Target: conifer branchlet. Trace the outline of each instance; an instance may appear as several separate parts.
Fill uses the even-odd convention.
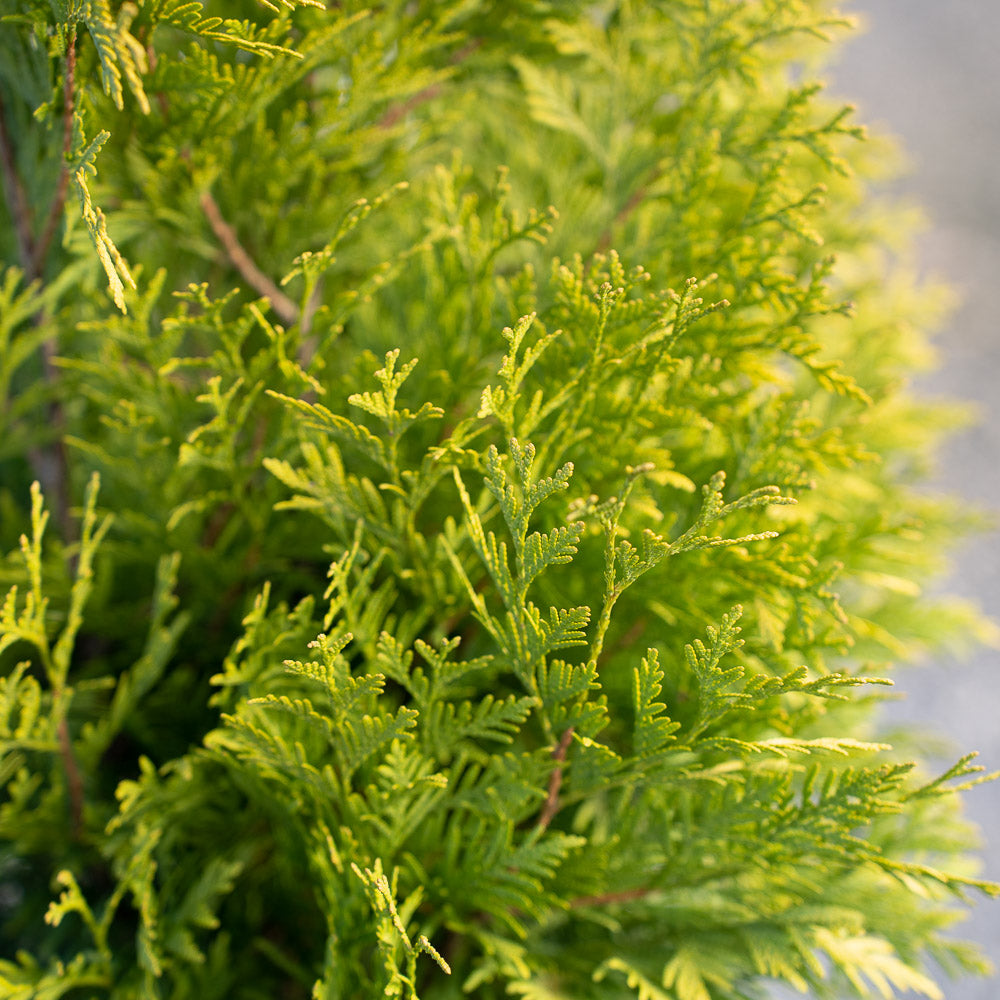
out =
[[[899,663],[958,633],[985,634],[977,613],[924,594],[961,517],[913,487],[951,416],[906,395],[935,296],[900,269],[868,277],[884,253],[858,153],[863,130],[811,80],[825,50],[850,26],[821,0],[667,0],[659,4],[462,0],[383,3],[0,0],[0,249],[0,571],[0,997],[450,999],[750,1000],[776,979],[816,998],[943,996],[934,976],[984,970],[979,954],[947,933],[956,904],[1000,889],[971,875],[957,793],[988,777],[969,754],[938,776],[879,738],[872,710]]]

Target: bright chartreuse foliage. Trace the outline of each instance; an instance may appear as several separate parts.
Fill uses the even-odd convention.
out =
[[[955,413],[913,400],[906,380],[926,363],[938,297],[905,269],[905,217],[868,190],[884,155],[812,79],[847,22],[819,0],[389,1],[385,3],[0,0],[0,133],[5,201],[0,210],[0,535],[0,790],[0,998],[522,998],[534,1000],[751,1000],[781,981],[813,997],[943,996],[935,978],[985,967],[949,930],[968,899],[999,888],[976,880],[956,793],[982,777],[969,754],[941,776],[880,740],[873,715],[898,662],[985,628],[971,610],[924,595],[965,515],[916,488]]]

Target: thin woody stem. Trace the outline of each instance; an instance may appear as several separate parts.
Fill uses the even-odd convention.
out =
[[[62,217],[68,190],[69,178],[69,158],[72,146],[76,57],[75,40],[75,29],[71,29],[68,44],[64,91],[62,162],[57,188],[43,230],[32,255],[32,275],[37,277],[41,275],[51,242]]]
[[[378,127],[382,129],[389,129],[397,124],[410,112],[425,103],[437,97],[443,90],[440,84],[432,84],[412,97],[389,108],[378,122]]]
[[[385,112],[376,125],[381,129],[390,129],[399,123],[409,112],[434,99],[444,92],[444,88],[441,83],[435,83],[426,87],[406,100],[392,106]],[[458,66],[483,45],[482,39],[473,39],[450,58],[450,65]]]
[[[575,727],[569,727],[564,732],[557,747],[552,751],[552,757],[556,762],[556,766],[550,777],[547,798],[537,825],[542,832],[546,829],[560,808],[559,795],[563,778],[563,764]]]
[[[35,247],[32,263],[36,276],[41,276],[52,239],[63,215],[69,182],[69,157],[71,153],[75,104],[76,30],[71,27],[68,40],[64,86],[62,162],[56,192],[40,238]],[[69,542],[73,529],[69,516],[70,500],[69,463],[64,434],[65,416],[61,403],[56,398],[50,405],[51,419],[59,431],[55,445],[54,502],[64,537]],[[59,723],[58,736],[63,767],[66,777],[74,836],[79,838],[83,831],[84,788],[82,776],[73,748],[67,720],[64,715]],[[46,377],[53,384],[56,376],[54,361],[56,350],[55,338],[46,338],[41,345]]]
[[[48,251],[63,213],[69,182],[68,159],[72,145],[76,57],[75,30],[71,30],[68,40],[64,86],[62,161],[56,191],[40,236],[36,241],[33,233],[31,208],[13,155],[13,145],[7,128],[5,108],[0,94],[0,162],[15,230],[20,260],[28,283],[42,276]],[[47,342],[43,349],[47,366],[55,349]]]
[[[632,192],[624,205],[598,239],[596,252],[603,253],[607,251],[611,244],[616,230],[628,220],[646,199],[650,187],[662,175],[663,171],[661,167],[656,167],[638,189]]]
[[[241,242],[235,230],[225,219],[218,204],[207,188],[199,197],[199,204],[212,230],[232,264],[251,288],[269,301],[271,307],[284,324],[291,326],[300,320],[300,309],[291,298],[284,294],[271,278],[261,270]],[[169,116],[169,102],[161,92],[157,97],[165,120]],[[147,47],[151,66],[155,65],[156,55],[151,45]],[[182,159],[190,160],[189,152],[182,151]],[[312,305],[312,309],[304,320],[310,320],[316,305]]]
[[[83,781],[73,748],[67,721],[65,717],[60,720],[57,732],[63,767],[66,777],[74,837],[79,837],[83,829],[84,788]]]
[[[277,287],[271,278],[260,269],[240,242],[235,231],[225,220],[217,203],[207,190],[200,195],[200,205],[214,233],[225,250],[231,262],[247,283],[258,293],[269,300],[272,308],[282,321],[288,325],[294,324],[299,318],[299,307]]]
[[[56,191],[40,237],[35,241],[32,224],[32,211],[17,166],[4,108],[0,100],[0,162],[20,257],[26,280],[30,283],[42,277],[49,248],[63,211],[69,179],[68,158],[72,142],[76,59],[76,31],[71,28],[67,41],[64,87],[62,161]],[[63,409],[57,397],[48,404],[48,425],[56,431],[56,440],[50,449],[34,447],[28,449],[28,457],[35,477],[43,486],[64,539],[68,542],[72,539],[73,525],[70,519],[69,462],[61,432],[64,426]],[[58,349],[53,336],[42,340],[40,351],[44,380],[52,387],[56,382],[55,356]],[[47,318],[41,309],[34,317],[35,326],[42,326]]]
[[[636,888],[636,889],[614,892],[593,896],[577,897],[570,902],[570,908],[596,907],[631,902],[645,897],[655,890],[648,888]]]
[[[32,229],[32,213],[17,166],[6,124],[5,111],[0,100],[0,159],[22,265],[29,284],[42,277],[49,248],[64,210],[69,178],[68,158],[72,147],[76,61],[76,32],[72,28],[68,36],[64,88],[62,159],[56,191],[39,239],[35,241]],[[48,405],[50,423],[58,432],[51,454],[40,449],[31,449],[29,455],[36,477],[43,484],[64,539],[68,543],[73,536],[73,526],[69,516],[70,501],[68,456],[63,438],[64,414],[58,398],[53,398]],[[83,831],[84,783],[73,747],[67,720],[63,715],[57,727],[59,754],[65,775],[74,837],[79,838]],[[40,345],[44,379],[53,386],[56,378],[55,362],[56,346],[53,337],[46,337]],[[44,311],[39,311],[33,319],[37,327],[45,322]],[[64,689],[54,691],[57,702],[63,697]]]
[[[52,237],[63,213],[69,177],[68,157],[71,149],[75,96],[76,38],[75,29],[71,29],[68,37],[64,91],[62,162],[57,189],[41,237],[34,248],[31,271],[34,278],[41,276]],[[52,465],[47,490],[64,538],[68,542],[73,536],[74,527],[69,514],[71,502],[69,476],[69,460],[63,433],[65,423],[63,407],[57,397],[49,406],[51,424],[57,431]],[[55,364],[57,345],[54,337],[48,337],[40,344],[45,377],[51,386],[55,384],[57,375]]]
[[[31,264],[33,257],[33,239],[30,208],[21,178],[18,172],[12,144],[6,122],[6,110],[0,93],[0,167],[3,173],[4,183],[18,247],[18,251],[22,266],[30,281]]]

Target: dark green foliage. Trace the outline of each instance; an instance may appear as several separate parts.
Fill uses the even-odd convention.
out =
[[[914,489],[954,413],[913,401],[905,382],[924,362],[937,300],[893,254],[904,219],[865,188],[880,155],[812,77],[843,21],[818,0],[563,2],[216,3],[0,0],[0,113],[5,201],[0,210],[0,536],[5,599],[0,615],[0,997],[225,998],[491,997],[749,1000],[780,979],[816,997],[942,995],[932,976],[984,969],[976,952],[946,934],[968,896],[998,889],[973,877],[955,793],[982,777],[968,755],[938,778],[879,741],[872,712],[897,662],[985,628],[973,611],[923,595],[963,517],[957,507]]]

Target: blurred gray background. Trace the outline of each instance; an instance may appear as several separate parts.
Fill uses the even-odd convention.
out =
[[[1000,512],[1000,66],[1000,0],[853,0],[847,9],[861,17],[864,29],[849,42],[827,74],[831,92],[858,105],[857,121],[899,137],[908,154],[910,168],[894,189],[923,204],[931,224],[919,243],[919,259],[929,273],[945,277],[960,295],[960,305],[936,339],[941,369],[920,386],[928,395],[946,395],[976,404],[981,414],[978,426],[953,438],[940,460],[939,483],[979,505]],[[956,753],[976,749],[988,770],[1000,770],[1000,650],[983,649],[962,660],[943,659],[896,675],[907,697],[889,708],[889,720],[916,721],[948,739]],[[1000,621],[1000,530],[975,539],[958,552],[947,591],[975,600],[993,618]],[[965,797],[968,812],[984,831],[984,876],[1000,881],[1000,781],[972,789]],[[1000,968],[1000,902],[983,901],[957,931],[977,941]],[[941,982],[948,1000],[1000,1000],[999,973],[987,981]]]

